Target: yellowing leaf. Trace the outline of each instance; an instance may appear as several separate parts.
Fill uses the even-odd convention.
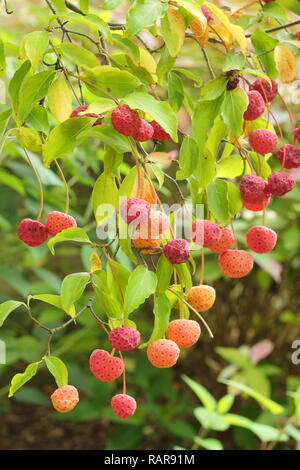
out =
[[[20,127],[16,132],[16,136],[18,140],[21,144],[24,147],[34,152],[40,152],[42,149],[42,142],[39,134],[35,130],[25,127]]]
[[[284,83],[288,83],[296,79],[296,59],[292,51],[288,46],[284,45],[279,45],[275,47],[274,56],[277,69],[281,79]]]
[[[91,252],[89,260],[90,262],[90,272],[93,273],[97,271],[102,270],[102,265],[101,260],[96,251],[95,250]]]
[[[219,24],[220,25],[215,25],[213,26],[213,30],[209,32],[211,36],[213,36],[217,38],[222,39],[227,49],[229,51],[233,43],[233,39],[232,35],[229,30],[224,27],[223,25]]]
[[[50,109],[53,114],[60,122],[64,121],[69,118],[72,111],[72,99],[71,92],[62,74],[50,85],[48,92],[48,104]]]
[[[162,152],[154,152],[147,155],[147,160],[148,160],[155,163],[166,164],[170,164],[172,160],[172,156],[168,153]]]
[[[208,40],[209,35],[209,31],[207,27],[203,30],[202,25],[196,18],[190,25],[190,27],[196,40],[198,41],[201,46],[201,47],[205,47],[206,44]]]
[[[178,54],[183,44],[185,37],[185,23],[183,18],[176,8],[170,7],[165,15],[161,21],[161,33],[165,42],[169,52],[172,57],[176,57]]]
[[[157,78],[156,71],[157,65],[153,57],[152,56],[145,48],[139,47],[140,54],[139,65],[147,70],[151,76],[153,80],[153,84],[157,82]]]

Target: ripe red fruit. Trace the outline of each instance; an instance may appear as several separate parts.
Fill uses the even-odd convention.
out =
[[[186,348],[190,347],[195,344],[198,340],[201,333],[201,329],[199,323],[193,320],[182,319],[178,319],[173,321],[169,323],[166,333],[167,337],[171,340],[175,342],[180,348]]]
[[[164,254],[171,264],[180,264],[186,262],[189,258],[189,245],[187,241],[183,239],[176,239],[170,241],[164,245],[163,250]]]
[[[71,411],[77,404],[79,400],[78,390],[72,385],[66,385],[60,387],[53,392],[50,398],[52,402],[54,409],[59,412],[64,413]]]
[[[269,153],[272,153],[275,149],[277,145],[278,141],[278,137],[274,132],[267,129],[257,129],[252,131],[249,137],[249,143],[253,150],[262,155]]]
[[[268,103],[272,102],[274,100],[278,93],[278,85],[273,79],[269,79],[271,80],[271,85],[266,79],[262,78],[258,78],[252,85],[251,88],[254,90],[258,91],[262,96],[265,102]]]
[[[300,41],[300,31],[297,31],[295,34],[298,40]]]
[[[168,368],[173,366],[177,362],[180,352],[178,345],[174,341],[166,339],[161,339],[156,341],[155,341],[148,346],[147,351],[147,356],[149,360],[155,367],[160,368]]]
[[[255,252],[261,254],[266,253],[270,251],[275,247],[277,240],[277,236],[276,232],[269,228],[264,226],[255,226],[248,230],[246,236],[247,244],[250,249]]]
[[[152,139],[153,137],[154,130],[150,123],[149,123],[143,119],[139,119],[139,123],[138,124],[135,128],[131,135],[137,142],[143,142]]]
[[[30,219],[31,218],[26,218],[21,221],[18,227],[18,238],[28,245],[32,247],[38,246],[46,241],[48,237],[48,233],[45,225],[38,221]]]
[[[258,203],[254,203],[248,202],[243,200],[242,202],[245,209],[256,212],[261,211],[269,205],[270,201],[270,197],[267,198],[265,198],[262,202]]]
[[[196,219],[198,220],[193,221],[192,226],[192,238],[195,242],[201,246],[208,248],[215,244],[219,241],[221,237],[222,231],[219,225],[215,223],[208,220]]]
[[[148,220],[150,214],[151,206],[149,202],[139,198],[127,198],[122,201],[120,208],[120,212],[123,219],[127,224],[134,226],[138,225],[143,224]]]
[[[137,111],[131,109],[126,105],[121,105],[116,108],[112,111],[111,118],[112,124],[115,129],[122,134],[127,136],[131,136],[135,131],[137,127],[138,129],[140,119]]]
[[[205,17],[207,21],[208,22],[209,22],[213,19],[212,14],[211,14],[209,9],[206,7],[202,5],[201,4],[201,9],[203,14]]]
[[[112,381],[121,376],[124,370],[124,362],[120,358],[112,356],[106,351],[101,349],[97,349],[92,352],[89,362],[91,372],[100,380],[106,382]]]
[[[244,118],[245,120],[252,121],[256,119],[261,116],[264,111],[265,107],[265,103],[260,93],[256,90],[252,90],[248,92],[249,103],[247,108],[244,114]]]
[[[244,175],[241,180],[240,185],[240,191],[242,199],[248,203],[258,204],[262,203],[265,199],[265,189],[267,184],[265,180],[259,176],[253,175]]]
[[[206,285],[202,285],[198,286],[195,286],[190,289],[187,294],[187,301],[193,308],[199,312],[203,312],[209,310],[213,305],[215,301],[216,297],[216,293],[214,288],[210,286]]]
[[[169,134],[154,120],[150,122],[150,124],[152,127],[154,132],[153,133],[152,139],[156,140],[161,141],[167,140],[171,138]]]
[[[134,415],[135,412],[137,407],[136,400],[132,397],[126,394],[117,394],[112,398],[111,402],[111,406],[112,410],[116,416],[122,419],[125,419],[130,417]]]
[[[103,124],[102,123],[102,119],[101,121],[102,116],[98,114],[92,113],[84,113],[84,111],[89,107],[86,105],[81,105],[74,109],[71,114],[70,117],[87,117],[100,118],[94,123],[92,127]]]
[[[298,140],[299,143],[300,141],[300,126],[298,127],[294,130],[294,134],[297,141]],[[300,32],[299,33],[300,35]],[[299,40],[300,42],[300,39]]]
[[[109,341],[113,348],[119,351],[127,351],[135,349],[140,343],[141,338],[140,333],[137,329],[130,327],[124,326],[126,327],[121,327],[115,328],[110,332],[108,337]]]
[[[285,172],[278,171],[271,174],[268,179],[268,183],[266,189],[266,194],[276,195],[277,196],[282,196],[290,191],[296,186],[296,182],[294,178],[289,173]]]
[[[231,248],[231,247],[234,243],[235,240],[232,231],[226,228],[222,228],[221,231],[221,236],[217,243],[211,245],[209,249],[216,253],[221,253]]]
[[[53,211],[49,213],[48,213],[45,224],[48,232],[51,236],[53,236],[65,229],[73,227],[77,227],[77,223],[75,219],[71,216],[65,213],[64,213],[57,211]]]
[[[219,266],[224,275],[233,278],[240,278],[245,276],[252,270],[253,266],[253,259],[252,254],[246,251],[234,249],[235,250],[227,250],[219,255],[219,261],[218,259]]]
[[[290,144],[285,144],[287,145],[284,145],[278,149],[277,154],[279,161],[283,164],[283,168],[290,169],[296,168],[300,167],[300,148]]]

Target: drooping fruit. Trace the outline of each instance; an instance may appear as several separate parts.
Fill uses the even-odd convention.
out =
[[[201,329],[199,323],[193,320],[183,319],[177,319],[179,320],[174,320],[170,322],[167,329],[166,334],[169,339],[173,341],[181,348],[186,348],[190,347],[195,344],[198,340],[201,333]]]
[[[48,237],[48,233],[45,225],[38,221],[30,219],[31,218],[26,218],[21,221],[18,227],[18,235],[19,239],[28,245],[32,247],[38,246],[45,242]]]
[[[232,231],[226,228],[222,228],[221,231],[222,231],[220,239],[214,244],[210,245],[210,250],[216,253],[221,253],[231,248],[235,241],[234,235],[233,235]]]
[[[135,412],[137,407],[136,400],[132,397],[126,394],[118,394],[114,396],[113,395],[111,402],[111,406],[112,410],[116,416],[122,419],[126,419],[129,418],[134,415]]]
[[[166,339],[161,339],[156,341],[155,341],[148,346],[147,351],[147,356],[149,360],[155,367],[162,368],[168,368],[173,366],[177,362],[180,352],[178,345],[174,341]]]
[[[126,223],[132,226],[136,226],[144,223],[148,220],[150,213],[151,207],[148,201],[138,198],[127,198],[122,201],[120,208],[120,212],[123,219]]]
[[[164,254],[171,264],[180,264],[186,262],[189,258],[189,245],[187,241],[183,239],[176,239],[170,241],[164,245],[163,252]]]
[[[55,236],[58,233],[65,229],[73,227],[77,227],[77,223],[74,217],[73,217],[68,214],[57,211],[53,211],[49,213],[48,213],[45,224],[48,232],[51,236]]]
[[[209,310],[213,305],[215,301],[216,297],[216,293],[214,288],[210,286],[206,285],[198,285],[200,286],[195,286],[190,289],[187,293],[187,301],[193,308],[199,312],[203,312]]]
[[[195,242],[201,246],[208,248],[215,244],[220,240],[222,232],[221,227],[217,224],[209,220],[196,219],[198,220],[193,221],[192,226],[192,238]]]
[[[232,249],[234,250],[228,250],[219,255],[218,263],[220,268],[224,275],[233,278],[240,278],[245,276],[252,270],[253,266],[253,258],[250,252],[242,250]]]
[[[141,338],[140,333],[137,329],[127,326],[115,328],[109,332],[109,341],[113,348],[119,351],[127,351],[135,349],[140,343]]]
[[[261,254],[266,253],[270,251],[275,247],[277,240],[277,236],[276,232],[269,228],[264,226],[254,226],[247,231],[246,238],[248,247],[253,251]]]
[[[75,408],[79,400],[79,395],[77,390],[74,386],[70,385],[64,385],[55,390],[50,397],[55,410],[61,413],[65,413],[70,411]]]
[[[91,372],[100,380],[106,382],[112,381],[121,376],[124,370],[124,362],[120,358],[110,355],[106,350],[97,349],[92,352],[89,362]]]

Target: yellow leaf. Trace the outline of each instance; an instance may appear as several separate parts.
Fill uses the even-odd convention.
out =
[[[275,47],[274,56],[276,64],[277,69],[281,79],[284,83],[288,83],[296,79],[296,59],[292,51],[288,46],[284,45],[279,45]]]
[[[154,152],[147,155],[147,160],[153,162],[163,164],[170,164],[172,161],[172,157],[169,153],[161,152]]]
[[[71,92],[62,74],[50,85],[48,92],[48,104],[51,111],[58,121],[62,122],[69,118],[72,111],[72,99]]]
[[[93,273],[96,271],[102,270],[102,265],[101,260],[96,251],[95,250],[91,252],[89,260],[90,260],[90,272]]]
[[[220,39],[223,41],[228,51],[230,49],[233,43],[233,38],[230,32],[224,26],[219,24],[220,25],[214,25],[213,27],[213,31],[210,31],[210,35]]]
[[[16,132],[16,136],[18,140],[21,144],[24,147],[34,152],[40,152],[42,149],[42,142],[39,134],[35,130],[25,127],[20,127]]]
[[[153,57],[152,56],[145,48],[139,47],[140,54],[139,65],[147,70],[151,76],[153,80],[153,83],[157,83],[157,78],[156,71],[157,65]]]

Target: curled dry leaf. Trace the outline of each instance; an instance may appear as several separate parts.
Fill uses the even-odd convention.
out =
[[[147,160],[155,163],[166,164],[170,164],[172,161],[172,156],[170,153],[162,152],[154,152],[147,155]]]

